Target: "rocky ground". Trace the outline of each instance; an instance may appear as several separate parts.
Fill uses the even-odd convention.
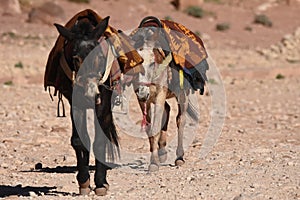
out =
[[[18,14],[3,14],[1,18],[0,55],[0,117],[0,198],[11,199],[21,198],[26,199],[203,199],[232,199],[236,200],[255,199],[300,199],[300,95],[299,14],[300,2],[291,0],[288,6],[285,1],[224,1],[220,4],[212,3],[204,3],[203,8],[214,13],[201,19],[196,19],[176,10],[166,1],[151,0],[138,3],[132,0],[118,1],[92,1],[88,4],[79,4],[60,0],[58,5],[65,11],[59,18],[48,17],[43,21],[28,22],[28,15],[32,7],[39,7],[44,1],[40,0],[32,1],[21,1],[22,12]],[[155,15],[161,18],[169,17],[185,25],[194,31],[200,31],[210,55],[212,68],[209,75],[208,92],[203,96],[197,96],[201,116],[200,125],[189,123],[185,139],[186,143],[185,165],[179,168],[174,166],[173,145],[169,147],[170,154],[167,163],[162,165],[159,172],[149,174],[146,170],[149,156],[147,139],[138,131],[132,134],[130,126],[122,124],[121,115],[115,115],[120,134],[123,158],[119,161],[120,167],[110,170],[108,174],[110,189],[106,197],[97,197],[93,195],[86,197],[77,196],[78,190],[76,181],[75,154],[70,145],[70,124],[69,113],[67,118],[56,118],[57,98],[53,102],[43,87],[43,75],[48,54],[57,36],[56,30],[47,22],[54,20],[63,23],[77,12],[85,8],[93,8],[102,16],[111,15],[111,25],[124,30],[131,29],[138,25],[141,18],[147,15]],[[211,151],[204,158],[200,158],[207,141],[214,119],[212,117],[214,105],[219,99],[217,88],[224,88],[226,95],[226,115],[222,131]],[[128,95],[130,108],[126,117],[137,128],[141,118],[134,96]],[[252,23],[255,13],[267,14],[273,22],[272,28]],[[176,142],[175,125],[176,107],[172,111],[168,137],[168,143]],[[215,25],[221,22],[230,22],[230,29],[222,32],[215,30]]]

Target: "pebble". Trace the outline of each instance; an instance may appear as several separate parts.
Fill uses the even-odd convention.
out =
[[[1,163],[0,165],[2,168],[7,169],[9,166],[9,164],[5,163]]]
[[[270,157],[267,157],[265,160],[268,162],[272,162],[274,160]]]
[[[38,195],[34,192],[33,191],[29,191],[29,196],[32,197],[37,197]]]
[[[38,170],[43,168],[42,163],[39,163],[35,164],[35,170]]]

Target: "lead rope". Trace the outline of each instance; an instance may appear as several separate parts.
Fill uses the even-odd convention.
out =
[[[142,131],[146,130],[147,125],[151,124],[147,121],[147,104],[145,101],[144,106],[143,117],[141,127]]]
[[[57,117],[66,117],[65,112],[65,110],[62,94],[60,91],[58,95],[59,98],[57,108]],[[63,113],[61,116],[60,113],[60,104],[62,104]]]

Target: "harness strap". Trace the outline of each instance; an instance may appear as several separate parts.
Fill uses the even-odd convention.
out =
[[[105,72],[102,78],[100,79],[99,84],[104,84],[108,78],[111,72],[112,67],[113,65],[114,57],[115,57],[113,53],[112,47],[106,40],[108,47],[107,58],[106,63],[106,67]]]
[[[163,63],[159,64],[157,70],[156,70],[154,75],[154,79],[158,78],[160,75],[166,68],[172,60],[172,55],[170,52],[166,58],[165,56],[165,59],[161,62]]]
[[[62,54],[60,57],[60,65],[62,68],[66,76],[71,80],[73,85],[75,84],[75,79],[76,75],[75,71],[72,71],[69,66],[63,53]]]

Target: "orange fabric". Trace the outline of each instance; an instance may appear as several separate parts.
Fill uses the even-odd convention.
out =
[[[166,33],[166,36],[168,40],[170,48],[172,52],[175,63],[180,65],[183,69],[185,67],[188,68],[192,68],[203,60],[207,58],[208,56],[201,38],[181,24],[172,21],[166,20],[161,20],[162,25]]]

